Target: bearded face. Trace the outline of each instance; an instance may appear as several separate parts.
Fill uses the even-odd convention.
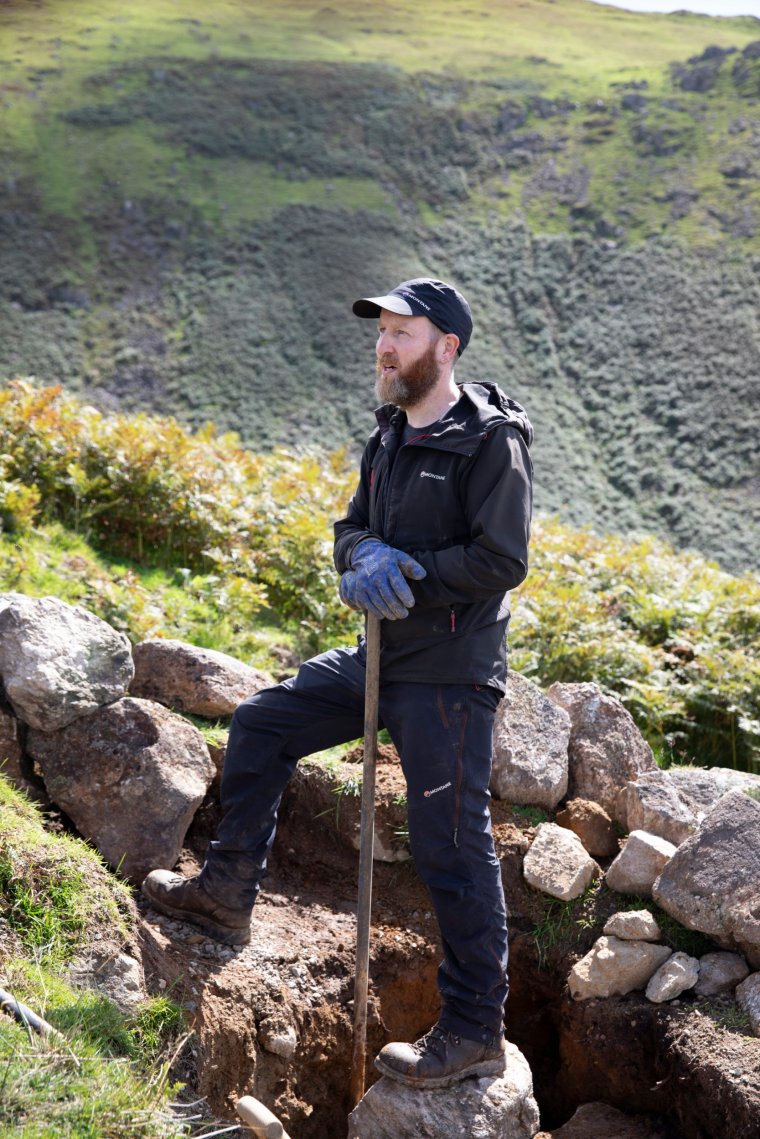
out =
[[[440,369],[436,356],[437,339],[433,339],[417,358],[402,365],[395,351],[384,351],[377,359],[376,366],[377,378],[375,391],[379,401],[391,403],[400,408],[407,410],[420,404],[436,385],[440,376]]]

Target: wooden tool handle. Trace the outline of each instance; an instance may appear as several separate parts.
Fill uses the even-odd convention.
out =
[[[267,1107],[251,1096],[244,1096],[236,1102],[236,1110],[243,1121],[251,1128],[258,1139],[289,1139],[280,1122]]]

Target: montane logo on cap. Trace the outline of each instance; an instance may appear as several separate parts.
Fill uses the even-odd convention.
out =
[[[421,478],[431,478],[440,481],[445,481],[446,476],[432,473],[432,472],[423,471],[419,474]]]
[[[402,295],[406,297],[411,297],[415,302],[417,304],[424,308],[427,311],[431,311],[430,306],[420,299],[415,293],[410,290],[403,290]]]

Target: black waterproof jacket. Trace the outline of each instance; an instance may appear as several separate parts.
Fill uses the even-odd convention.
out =
[[[423,581],[409,581],[416,603],[405,619],[382,622],[381,672],[383,680],[492,685],[504,691],[506,675],[506,632],[510,614],[507,593],[526,577],[532,498],[532,466],[528,451],[534,432],[523,409],[491,382],[460,384],[462,398],[426,434],[426,429],[400,447],[406,415],[390,404],[376,411],[378,426],[369,438],[362,459],[359,485],[349,505],[346,517],[335,523],[334,561],[339,574],[349,569],[353,546],[370,535],[411,554],[428,572]]]

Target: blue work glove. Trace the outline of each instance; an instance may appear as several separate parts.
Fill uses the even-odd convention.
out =
[[[339,588],[340,598],[350,607],[368,612],[380,619],[394,620],[406,617],[410,608],[414,605],[414,598],[405,578],[420,580],[426,576],[426,571],[411,555],[391,547],[377,539],[365,539],[355,546],[351,556],[351,568],[342,575]]]

